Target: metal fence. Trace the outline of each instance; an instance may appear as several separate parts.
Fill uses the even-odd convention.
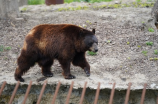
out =
[[[44,83],[42,87],[41,91],[36,104],[40,104],[40,102],[42,98],[42,96],[44,92],[45,88],[47,84],[47,81],[44,81]],[[25,104],[30,91],[32,85],[32,81],[31,80],[27,88],[24,99],[22,103],[23,104]],[[52,100],[51,104],[55,104],[55,100],[57,96],[61,83],[60,81],[59,81],[56,87],[56,89],[53,97]],[[18,82],[17,82],[11,97],[9,103],[7,104],[12,104],[12,102],[19,86],[20,84],[19,80]],[[130,94],[130,89],[132,85],[132,83],[129,83],[128,86],[128,88],[126,92],[126,95],[124,104],[128,104],[128,102]],[[64,104],[69,104],[69,101],[73,87],[74,83],[74,81],[72,81],[72,82],[69,89],[66,100],[66,103]],[[111,94],[110,96],[109,103],[107,104],[111,104],[113,103],[113,99],[115,90],[115,87],[116,83],[113,83],[113,86],[111,90]],[[144,87],[142,91],[141,100],[140,104],[144,104],[145,95],[146,91],[147,84],[145,82]],[[84,97],[86,90],[87,82],[85,82],[82,92],[79,104],[82,104],[84,99]],[[94,100],[94,104],[97,104],[98,99],[100,91],[100,87],[101,83],[99,81],[98,86],[96,92],[95,98]],[[0,92],[0,97],[2,93],[2,92],[5,87],[6,83],[6,81],[4,81],[1,87]],[[157,96],[156,104],[158,104],[158,98]]]

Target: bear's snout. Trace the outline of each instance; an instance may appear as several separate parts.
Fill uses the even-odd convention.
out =
[[[90,46],[90,51],[97,52],[98,51],[98,47],[97,43],[93,43],[91,48]]]
[[[99,49],[95,49],[95,52],[99,51],[97,50]]]

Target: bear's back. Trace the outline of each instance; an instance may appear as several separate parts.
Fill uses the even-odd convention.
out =
[[[39,25],[35,27],[29,32],[27,36],[31,36],[37,39],[44,38],[48,38],[46,37],[52,36],[59,35],[57,36],[62,35],[67,35],[65,36],[69,38],[74,36],[75,35],[79,35],[76,33],[80,33],[79,32],[82,28],[79,27],[74,25],[68,24],[42,24],[44,25]],[[71,37],[68,37],[69,36]]]

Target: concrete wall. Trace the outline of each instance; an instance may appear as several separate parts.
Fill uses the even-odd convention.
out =
[[[7,17],[11,17],[15,18],[19,16],[19,7],[18,0],[0,0],[0,18],[2,19],[6,19]]]
[[[41,102],[40,104],[50,104],[52,100],[56,87],[56,85],[47,85],[45,89],[44,93],[42,97]],[[27,99],[26,104],[34,104],[37,102],[42,86],[43,85],[33,85],[31,88],[29,95]],[[9,101],[15,86],[16,85],[6,85],[0,97],[0,104],[8,104]],[[65,103],[69,89],[69,86],[64,86],[62,85],[59,90],[55,103],[56,104],[65,104]],[[22,104],[22,102],[24,98],[25,92],[27,88],[27,85],[22,85],[21,87],[20,85],[16,93],[15,97],[13,101],[13,104]],[[157,95],[157,91],[155,90],[146,90],[144,104],[156,104]],[[142,93],[142,90],[136,90],[134,91],[130,91],[130,95],[129,99],[128,104],[140,104],[141,97]],[[98,104],[108,104],[110,96],[111,90],[109,89],[101,89],[100,92],[98,102]],[[113,104],[124,104],[126,94],[126,90],[120,90],[122,91],[115,90],[114,98],[113,100]],[[86,91],[84,99],[83,104],[93,104],[96,92],[96,90],[91,89],[87,88]],[[82,91],[81,87],[80,89],[73,89],[72,94],[71,93],[69,104],[79,104],[80,99]]]

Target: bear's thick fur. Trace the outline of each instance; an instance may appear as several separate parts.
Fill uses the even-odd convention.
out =
[[[47,77],[51,77],[54,75],[51,71],[51,66],[53,63],[54,59],[57,59],[61,65],[63,71],[62,73],[66,80],[67,79],[71,79],[76,78],[70,72],[70,67],[71,61],[75,66],[79,66],[84,70],[88,77],[90,74],[90,66],[86,60],[85,56],[85,52],[88,50],[96,52],[98,49],[97,47],[98,41],[95,35],[95,31],[93,28],[92,32],[77,26],[69,24],[55,24],[57,25],[49,24],[45,24],[43,25],[39,25],[35,27],[26,35],[23,47],[21,51],[21,53],[18,59],[17,60],[18,67],[16,69],[14,76],[15,76],[15,80],[24,82],[24,80],[21,76],[30,69],[30,67],[34,66],[36,62],[38,63],[42,70],[42,74]]]

